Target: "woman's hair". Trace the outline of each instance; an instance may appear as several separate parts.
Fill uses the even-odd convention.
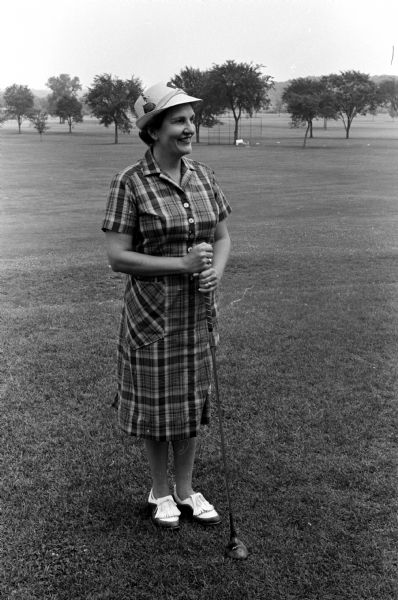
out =
[[[139,136],[143,142],[149,146],[153,145],[155,139],[150,135],[150,130],[156,130],[160,128],[166,115],[168,111],[167,109],[158,114],[139,132]]]

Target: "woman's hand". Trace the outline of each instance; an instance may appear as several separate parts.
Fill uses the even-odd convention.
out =
[[[186,255],[182,259],[187,273],[193,274],[196,273],[200,273],[209,267],[211,264],[213,256],[213,247],[207,243],[203,242],[199,244],[194,246],[193,246],[191,251]]]
[[[213,259],[199,274],[199,292],[206,293],[215,291],[221,280],[230,250],[230,239],[225,221],[225,219],[217,224],[215,234],[215,239],[213,247],[214,253]]]
[[[219,282],[219,278],[215,268],[211,266],[200,273],[199,274],[199,285],[198,290],[201,292],[206,293],[215,291],[217,287]]]

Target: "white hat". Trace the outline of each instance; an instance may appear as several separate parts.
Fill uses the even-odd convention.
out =
[[[134,110],[137,116],[136,125],[141,131],[155,116],[168,108],[182,104],[200,102],[201,99],[187,95],[183,90],[161,82],[154,85],[144,91],[135,102],[134,106]]]

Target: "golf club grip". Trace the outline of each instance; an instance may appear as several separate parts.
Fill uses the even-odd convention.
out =
[[[212,296],[211,292],[205,294],[205,298],[206,314],[207,325],[209,333],[213,333],[213,329],[212,308]]]

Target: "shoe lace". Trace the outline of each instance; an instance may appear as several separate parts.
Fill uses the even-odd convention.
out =
[[[165,518],[176,517],[181,514],[176,504],[172,499],[169,498],[159,504],[158,504],[155,516],[158,518]]]
[[[198,493],[193,496],[194,512],[195,515],[201,514],[204,512],[208,512],[214,510],[214,506],[209,503],[204,497],[201,493]]]

